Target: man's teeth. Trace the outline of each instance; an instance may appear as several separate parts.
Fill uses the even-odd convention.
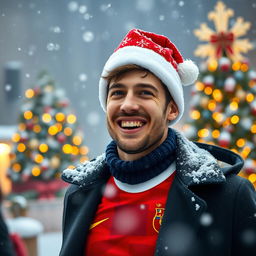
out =
[[[121,127],[125,128],[123,127],[130,127],[128,128],[133,127],[140,127],[144,124],[140,121],[122,121],[121,123]]]

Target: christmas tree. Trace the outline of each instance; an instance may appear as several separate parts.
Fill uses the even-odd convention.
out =
[[[88,147],[83,146],[83,137],[77,126],[77,118],[72,112],[69,106],[69,100],[67,99],[63,90],[55,86],[54,81],[45,73],[41,75],[34,88],[27,89],[25,93],[25,99],[24,103],[21,107],[17,132],[13,135],[12,139],[14,143],[11,155],[12,160],[9,175],[13,183],[13,188],[14,192],[30,192],[31,196],[39,196],[51,190],[50,184],[54,184],[51,189],[55,192],[64,184],[60,179],[61,171],[79,160],[82,162],[87,160]]]
[[[242,156],[245,160],[245,165],[241,175],[247,178],[256,185],[256,100],[255,96],[256,90],[256,72],[250,69],[249,63],[242,54],[252,49],[252,44],[246,39],[238,38],[244,36],[250,27],[250,23],[243,20],[240,16],[229,29],[229,19],[234,15],[233,10],[227,8],[222,2],[218,2],[215,7],[215,10],[209,13],[208,17],[215,25],[215,31],[208,27],[205,23],[201,24],[200,28],[195,30],[195,34],[200,40],[208,42],[205,44],[199,45],[194,54],[207,60],[200,67],[201,70],[199,79],[192,90],[192,98],[190,116],[190,122],[185,127],[185,132],[190,139],[202,142],[211,143],[223,147],[228,148]]]

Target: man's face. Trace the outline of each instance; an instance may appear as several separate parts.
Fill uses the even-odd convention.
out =
[[[135,160],[147,154],[157,147],[166,139],[168,131],[168,121],[176,118],[178,114],[178,110],[175,104],[171,101],[166,108],[166,104],[165,91],[161,82],[157,77],[150,73],[135,70],[126,73],[118,80],[110,81],[107,99],[107,123],[110,136],[116,141],[120,158],[128,161]]]

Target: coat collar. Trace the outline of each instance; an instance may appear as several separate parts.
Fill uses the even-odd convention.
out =
[[[240,169],[243,164],[241,157],[230,151],[221,149],[215,146],[203,144],[196,144],[188,140],[180,133],[176,131],[177,137],[177,147],[176,172],[186,186],[190,186],[204,184],[213,184],[225,182],[225,177],[223,171],[224,169],[219,166],[217,161],[209,151],[212,152],[220,158],[224,155],[224,160],[231,159],[229,163],[235,165],[228,168]],[[79,186],[85,188],[94,184],[103,179],[104,181],[110,174],[105,159],[105,153],[92,160],[79,165],[74,169],[67,169],[63,171],[62,178],[65,181]],[[221,151],[221,154],[217,154],[218,151]]]
[[[177,156],[176,167],[177,167],[177,171],[180,175],[183,182],[189,186],[200,184],[210,184],[223,182],[225,181],[225,177],[222,171],[215,158],[206,150],[199,147],[194,143],[185,138],[183,135],[177,132],[177,148],[176,152]]]

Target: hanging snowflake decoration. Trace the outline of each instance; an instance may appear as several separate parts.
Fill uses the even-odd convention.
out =
[[[245,22],[242,17],[238,17],[233,26],[229,30],[229,20],[234,14],[233,9],[227,9],[223,2],[219,1],[215,7],[215,11],[211,11],[208,15],[208,19],[214,23],[216,31],[215,31],[208,27],[206,23],[202,23],[199,29],[195,29],[194,33],[199,39],[199,40],[208,42],[208,44],[203,44],[199,45],[195,52],[195,55],[204,58],[208,58],[208,61],[216,60],[224,56],[226,56],[233,61],[240,61],[244,59],[241,53],[246,53],[253,48],[253,46],[248,39],[238,39],[239,37],[244,36],[247,32],[251,25],[250,22]]]

